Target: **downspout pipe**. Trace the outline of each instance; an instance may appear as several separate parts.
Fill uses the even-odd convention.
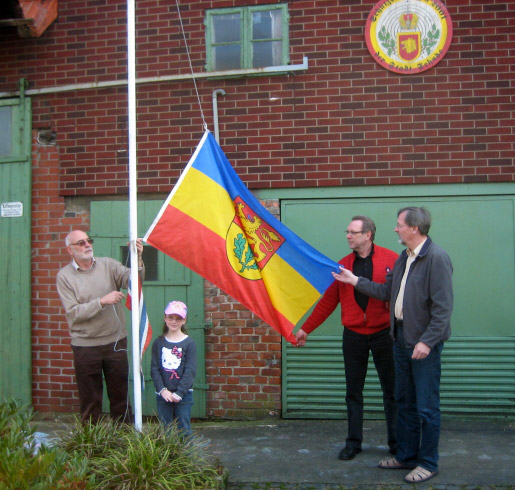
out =
[[[217,99],[218,95],[220,95],[225,96],[226,94],[225,90],[221,89],[217,89],[212,92],[213,117],[214,119],[214,133],[215,139],[219,144],[219,135],[218,114],[218,108]]]

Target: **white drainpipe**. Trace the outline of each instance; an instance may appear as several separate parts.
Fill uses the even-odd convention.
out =
[[[224,96],[226,94],[225,90],[221,89],[217,89],[212,92],[213,115],[214,121],[214,133],[215,139],[219,144],[219,134],[218,117],[217,96],[220,95]]]
[[[260,74],[291,73],[308,70],[308,58],[303,56],[303,63],[296,65],[287,65],[258,68],[208,72],[152,77],[136,79],[136,84],[155,83],[195,79],[218,78],[222,78]],[[95,82],[75,84],[62,86],[46,87],[34,89],[25,89],[25,96],[55,93],[78,90],[124,86],[128,84],[128,80],[114,80],[110,81]],[[11,92],[0,92],[0,98],[13,97],[19,97],[20,91],[13,91]]]

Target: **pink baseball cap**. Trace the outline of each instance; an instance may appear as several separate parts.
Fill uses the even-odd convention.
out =
[[[177,301],[176,301],[169,302],[164,311],[165,315],[177,315],[184,319],[187,317],[187,307],[183,302]]]

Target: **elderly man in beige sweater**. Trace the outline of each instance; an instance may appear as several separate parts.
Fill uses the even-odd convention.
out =
[[[110,406],[110,414],[113,420],[130,423],[132,416],[128,396],[128,386],[129,366],[127,354],[127,338],[123,300],[125,295],[119,290],[128,287],[131,270],[114,259],[105,257],[93,257],[93,241],[84,231],[74,230],[66,236],[66,248],[72,259],[71,263],[62,268],[57,275],[57,289],[66,312],[66,316],[69,326],[80,405],[81,421],[96,423],[101,416],[104,375]],[[139,238],[136,244],[138,255],[138,268],[140,279],[144,280],[144,265],[142,260],[143,244]]]

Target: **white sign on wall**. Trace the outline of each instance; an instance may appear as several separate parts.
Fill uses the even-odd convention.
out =
[[[23,202],[8,202],[6,203],[1,203],[0,208],[0,212],[1,217],[11,218],[14,217],[23,217]]]

